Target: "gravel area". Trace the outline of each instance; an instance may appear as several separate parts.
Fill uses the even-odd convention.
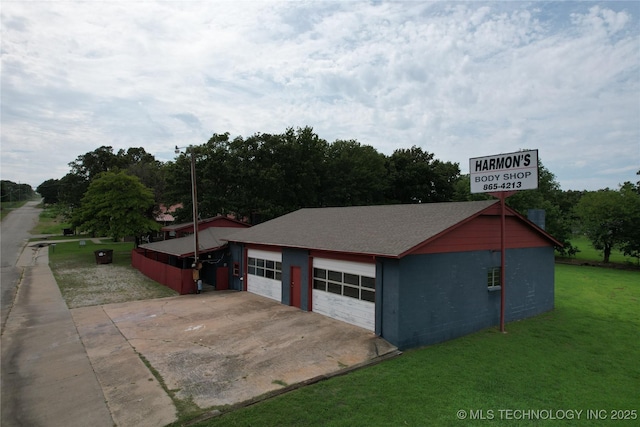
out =
[[[54,273],[62,294],[69,308],[74,308],[147,299],[159,298],[178,295],[176,292],[148,278],[138,271],[131,267],[111,264],[103,264],[89,267],[73,268],[65,268],[64,265],[59,265],[54,268]]]

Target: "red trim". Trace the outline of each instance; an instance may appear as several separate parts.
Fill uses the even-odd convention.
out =
[[[314,260],[313,256],[309,256],[308,259],[308,284],[307,282],[308,290],[308,310],[306,310],[310,312],[314,310],[312,310],[312,306],[313,280],[313,260]]]
[[[244,280],[242,281],[243,285],[243,290],[247,292],[248,276],[248,248],[245,247],[243,250],[243,259],[244,257],[243,266],[243,276]]]

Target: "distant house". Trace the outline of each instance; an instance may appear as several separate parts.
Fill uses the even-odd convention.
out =
[[[193,269],[195,249],[195,240],[193,236],[193,222],[174,225],[163,228],[164,232],[172,232],[179,237],[140,245],[132,253],[132,265],[150,278],[183,294],[193,293],[195,289],[193,274]],[[251,227],[245,223],[224,217],[219,216],[199,221],[198,248],[199,259],[202,264],[200,276],[204,283],[216,286],[216,289],[228,289],[230,273],[228,266],[230,262],[227,238],[241,228]]]
[[[248,224],[226,216],[217,216],[215,217],[209,218],[198,221],[198,229],[201,231],[212,227],[233,228],[244,228],[249,226]],[[170,239],[193,235],[193,221],[190,222],[177,224],[173,224],[162,227],[160,231],[164,233],[164,239]]]
[[[155,221],[164,226],[169,225],[176,221],[173,215],[177,209],[184,207],[182,204],[178,204],[167,207],[161,204],[159,207],[159,210],[155,217]]]
[[[500,282],[500,203],[491,200],[470,202],[303,209],[220,238],[229,241],[230,288],[255,293],[282,303],[318,313],[368,329],[402,349],[436,343],[464,335],[499,323],[502,286]],[[554,247],[561,244],[543,230],[511,209],[507,208],[506,290],[506,322],[527,318],[554,308]]]

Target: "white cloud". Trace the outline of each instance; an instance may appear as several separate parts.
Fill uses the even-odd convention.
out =
[[[389,154],[395,149],[419,145],[445,161],[459,162],[466,171],[468,158],[527,148],[539,148],[542,161],[566,189],[601,188],[634,179],[633,168],[640,169],[640,32],[638,4],[626,2],[479,3],[251,2],[8,2],[2,10],[2,178],[37,184],[68,173],[67,162],[104,144],[116,149],[140,145],[163,160],[172,158],[171,146],[204,143],[214,131],[248,136],[256,132],[283,132],[287,126],[311,126],[325,140],[356,139]]]

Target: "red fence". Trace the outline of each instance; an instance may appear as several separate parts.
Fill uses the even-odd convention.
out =
[[[132,266],[140,271],[146,276],[176,291],[182,295],[186,294],[195,293],[195,287],[192,270],[188,269],[180,269],[150,258],[146,257],[143,249],[135,248],[132,252]]]

